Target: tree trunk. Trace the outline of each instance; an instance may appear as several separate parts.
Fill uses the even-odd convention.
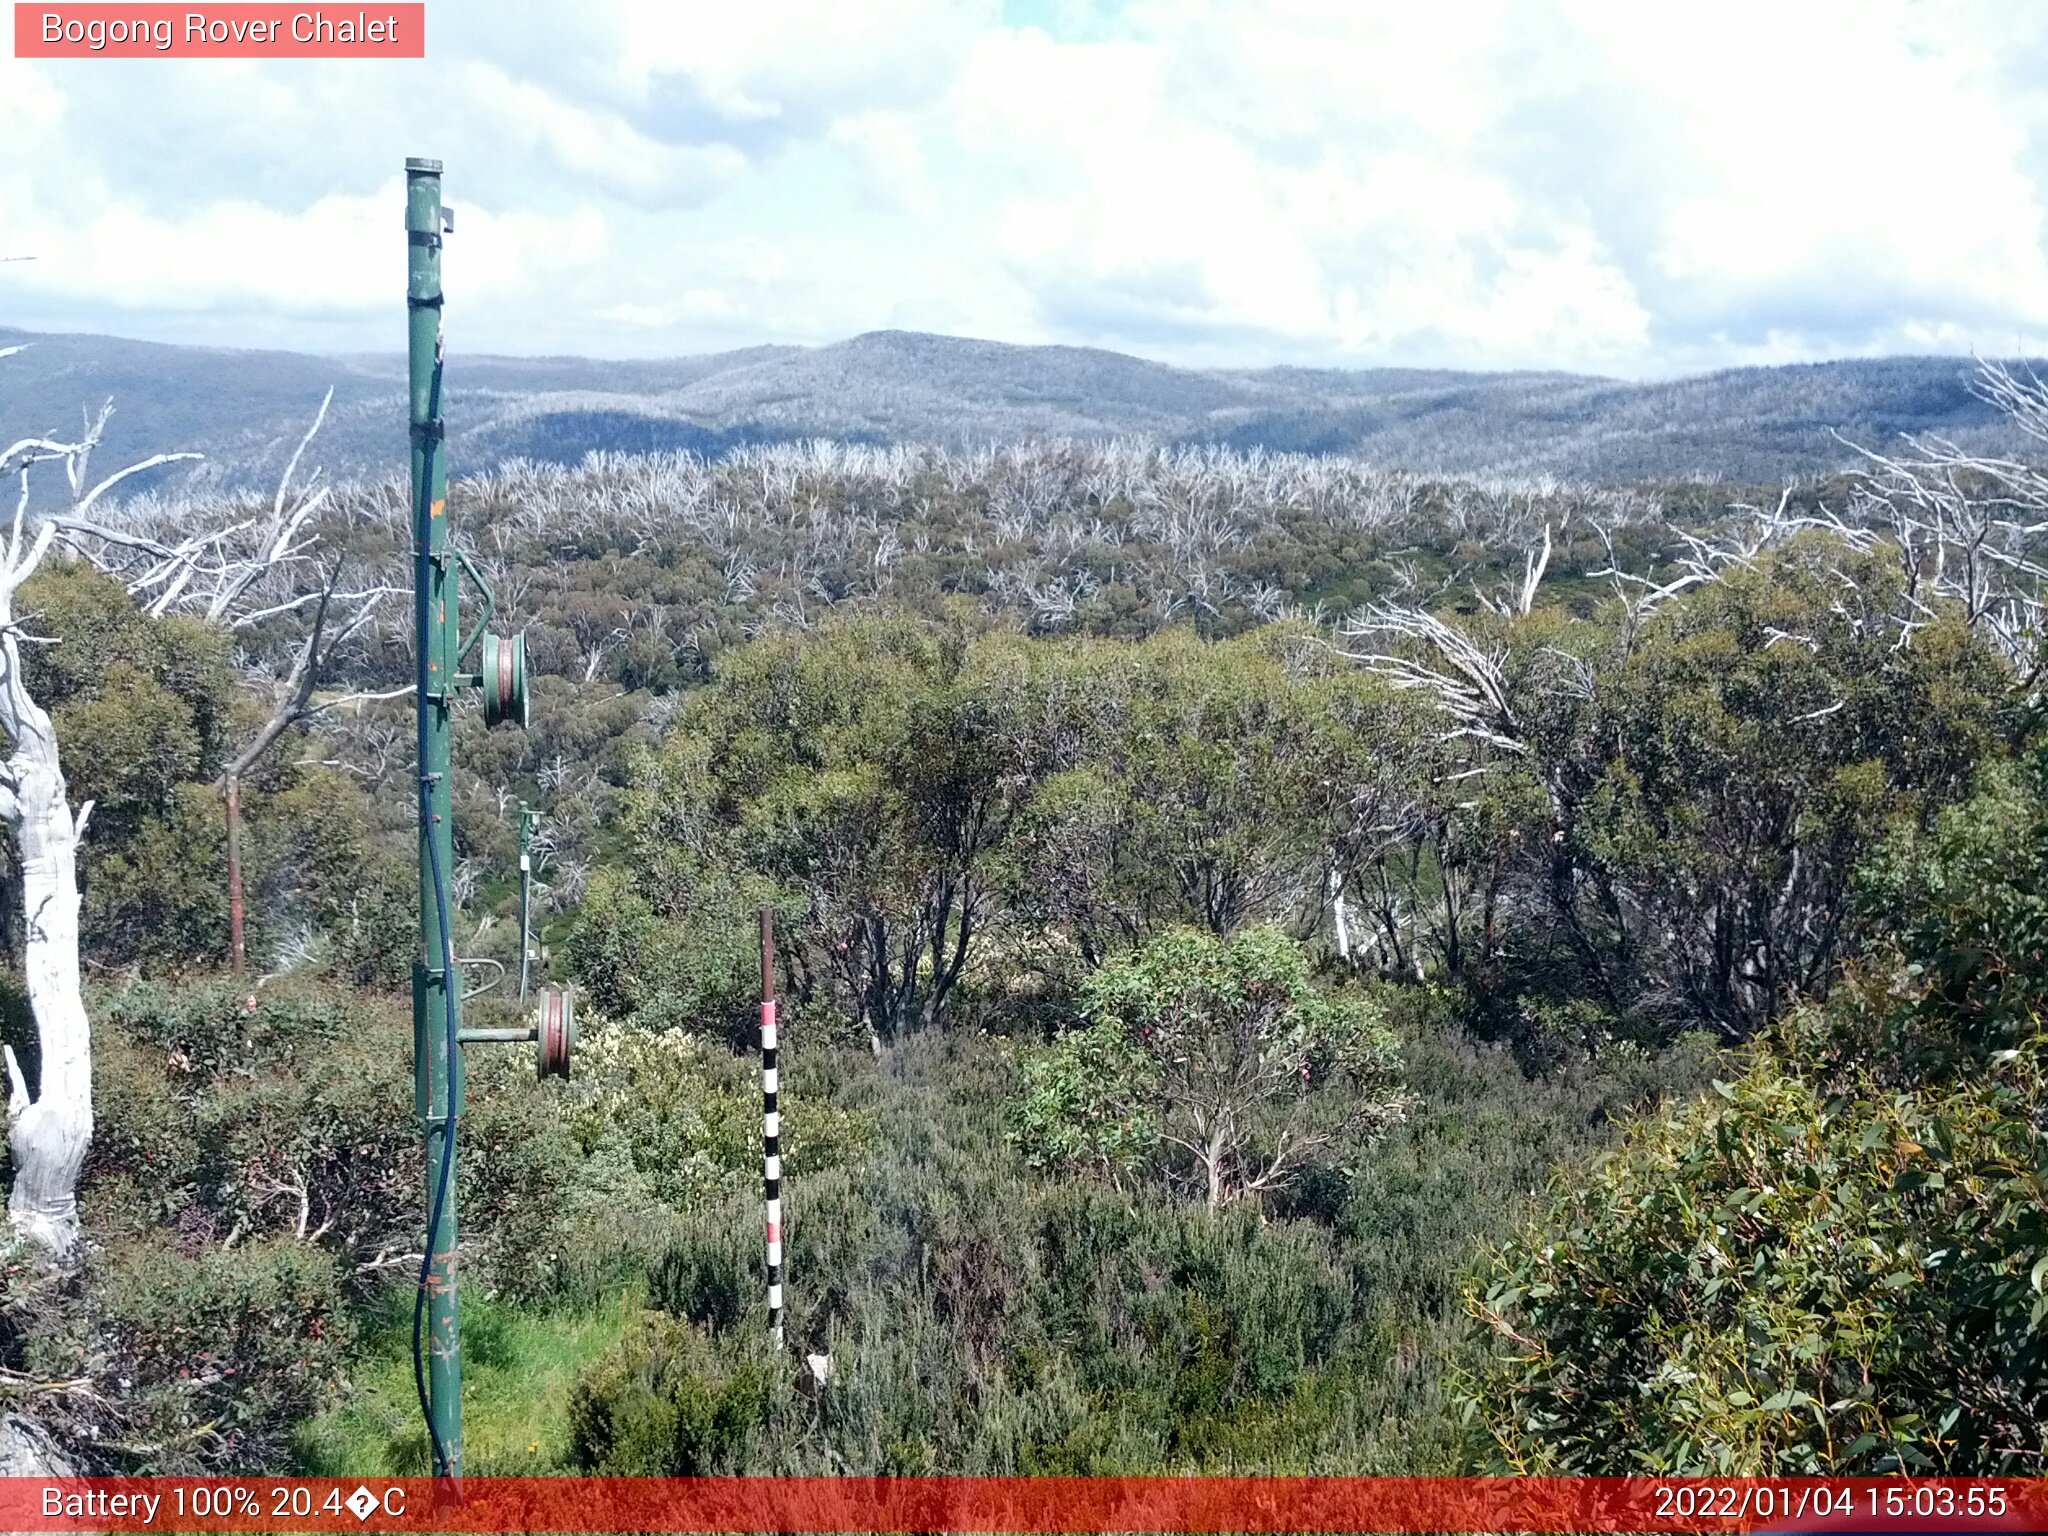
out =
[[[1332,909],[1333,925],[1337,955],[1340,962],[1349,968],[1352,959],[1344,876],[1342,871],[1333,865],[1328,874],[1328,888]]]
[[[17,747],[8,764],[15,793],[8,811],[20,854],[25,925],[24,971],[38,1041],[38,1086],[34,1098],[10,1046],[5,1057],[10,1083],[9,1136],[16,1178],[9,1199],[9,1221],[16,1231],[60,1260],[69,1259],[78,1239],[75,1184],[93,1132],[90,1031],[82,996],[78,950],[80,901],[76,870],[76,846],[91,804],[72,817],[47,714],[30,702],[26,716],[10,723]]]
[[[241,814],[239,774],[231,770],[226,777],[224,790],[225,806],[231,968],[237,976],[246,970],[244,895],[241,860]],[[525,963],[522,957],[522,997]]]

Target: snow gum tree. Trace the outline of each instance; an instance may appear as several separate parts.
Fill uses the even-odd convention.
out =
[[[90,1031],[80,985],[77,849],[92,803],[71,810],[51,717],[30,694],[22,676],[22,634],[14,604],[21,585],[44,559],[56,530],[48,523],[26,544],[19,511],[0,571],[0,724],[12,748],[0,769],[0,814],[18,845],[25,921],[24,977],[36,1030],[38,1083],[34,1092],[12,1046],[7,1046],[9,1140],[15,1171],[8,1216],[16,1231],[60,1260],[69,1256],[78,1235],[75,1183],[93,1132]]]
[[[1213,1210],[1283,1190],[1316,1161],[1337,1167],[1403,1117],[1411,1100],[1401,1085],[1400,1045],[1375,1003],[1359,995],[1323,996],[1311,984],[1308,957],[1299,944],[1272,925],[1253,925],[1227,940],[1194,926],[1169,930],[1098,968],[1082,988],[1083,1027],[1068,1031],[1027,1063],[1017,1140],[1032,1164],[1090,1167],[1106,1173],[1119,1188],[1151,1177]]]
[[[8,1138],[15,1172],[7,1210],[13,1231],[60,1263],[72,1258],[79,1232],[75,1185],[93,1134],[91,1033],[80,984],[78,851],[93,805],[71,806],[51,716],[31,693],[22,668],[24,646],[35,642],[15,608],[22,585],[38,570],[58,540],[91,527],[82,520],[107,491],[129,476],[185,455],[158,455],[87,485],[88,464],[110,412],[104,408],[75,443],[28,437],[0,450],[0,476],[19,477],[20,487],[12,525],[0,558],[0,729],[8,754],[0,764],[0,815],[16,843],[23,884],[24,947],[21,966],[36,1034],[32,1076],[11,1045],[3,1049],[9,1085]],[[62,465],[70,485],[70,514],[27,527],[30,466],[54,461]]]

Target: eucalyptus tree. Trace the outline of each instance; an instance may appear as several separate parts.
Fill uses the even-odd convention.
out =
[[[1284,1191],[1318,1161],[1338,1161],[1400,1120],[1411,1102],[1402,1087],[1400,1046],[1375,1004],[1358,996],[1328,997],[1314,989],[1302,946],[1271,926],[1254,924],[1227,940],[1194,928],[1169,929],[1093,972],[1082,989],[1082,1024],[1027,1061],[1017,1136],[1029,1160],[1098,1169],[1119,1185],[1151,1179],[1201,1200],[1210,1211]]]
[[[1030,776],[1020,757],[1027,745],[1005,723],[1017,700],[994,680],[963,675],[966,637],[946,626],[869,615],[804,631],[767,636],[725,657],[715,682],[679,711],[668,739],[643,770],[635,825],[661,884],[697,890],[715,864],[765,881],[803,914],[786,950],[799,1003],[830,997],[852,1010],[878,1051],[908,1028],[942,1014],[990,913],[993,849],[1003,840]]]
[[[1536,1220],[1494,1256],[1491,1276],[1466,1291],[1484,1345],[1462,1389],[1505,1469],[1521,1473],[1899,1474],[1998,1475],[2037,1467],[2048,1444],[2048,1346],[2041,1334],[2039,1129],[2048,1113],[2048,974],[2039,961],[2048,937],[2048,759],[2037,749],[1986,774],[1984,791],[1888,841],[1864,869],[1865,895],[1889,922],[1868,960],[1823,1004],[1802,1005],[1751,1046],[1710,1094],[1655,1109],[1628,1126],[1618,1147],[1580,1179],[1560,1183]]]
[[[301,481],[298,467],[323,423],[332,397],[331,389],[288,460],[268,506],[138,502],[95,524],[60,517],[61,532],[101,568],[120,579],[143,612],[156,616],[188,614],[245,642],[244,668],[270,704],[261,722],[230,756],[217,779],[225,813],[230,954],[234,971],[246,966],[242,794],[245,778],[288,732],[340,704],[410,694],[410,686],[315,698],[342,658],[377,623],[384,601],[402,589],[388,580],[349,585],[347,550],[333,551],[337,529],[322,517],[330,498],[317,467]]]
[[[1352,623],[1347,655],[1434,708],[1446,784],[1465,784],[1470,805],[1517,780],[1538,788],[1542,801],[1509,818],[1519,849],[1510,900],[1523,931],[1525,981],[1593,996],[1613,1014],[1662,1023],[1709,1022],[1733,1037],[1749,1034],[1801,994],[1826,988],[1851,936],[1848,872],[1894,820],[1923,817],[1966,791],[1973,763],[1994,747],[2006,675],[1963,613],[1936,593],[1914,599],[1892,548],[1786,516],[1780,511],[1711,543],[1695,539],[1678,572],[1615,579],[1620,600],[1600,619],[1579,619],[1536,603],[1540,556],[1516,599],[1469,617],[1387,605]]]
[[[1070,926],[1090,963],[1164,925],[1193,922],[1225,937],[1256,918],[1311,922],[1324,908],[1331,862],[1360,859],[1394,817],[1401,752],[1381,756],[1399,709],[1382,691],[1354,676],[1309,674],[1319,662],[1300,627],[1278,626],[1236,640],[1207,643],[1182,629],[1132,646],[1094,641],[1057,644],[1043,652],[1044,677],[1074,721],[1072,749],[1048,766],[1019,818],[1015,886],[1025,904]]]

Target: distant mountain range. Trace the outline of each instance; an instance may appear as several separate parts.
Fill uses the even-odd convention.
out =
[[[955,447],[1043,436],[1118,438],[1358,456],[1381,465],[1431,472],[1625,481],[1702,479],[1760,484],[1847,467],[1856,457],[1833,433],[1871,447],[1895,444],[1901,433],[1934,432],[1980,448],[2015,449],[2012,433],[1967,387],[1975,366],[1968,358],[1910,357],[1735,370],[1647,384],[1560,373],[1469,373],[1427,370],[1189,370],[1093,348],[1013,345],[917,333],[877,332],[818,348],[774,346],[653,362],[450,355],[447,372],[450,463],[457,473],[518,457],[577,462],[590,450],[723,452],[738,444],[820,436],[879,443],[930,442]],[[314,457],[336,478],[384,476],[403,467],[404,359],[171,346],[95,335],[0,331],[0,346],[30,344],[0,364],[0,440],[66,427],[110,396],[117,406],[103,453],[107,463],[183,448],[207,455],[188,483],[239,488],[273,479],[330,385],[336,397]]]

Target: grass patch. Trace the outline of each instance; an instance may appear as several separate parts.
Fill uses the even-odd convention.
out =
[[[638,1291],[622,1291],[582,1309],[526,1310],[501,1301],[465,1298],[463,1308],[463,1394],[464,1470],[478,1476],[542,1475],[574,1472],[568,1437],[568,1397],[580,1370],[615,1344],[644,1303]],[[341,1401],[301,1426],[294,1443],[301,1475],[338,1477],[431,1475],[430,1450],[416,1395],[412,1364],[410,1293],[393,1292]]]

